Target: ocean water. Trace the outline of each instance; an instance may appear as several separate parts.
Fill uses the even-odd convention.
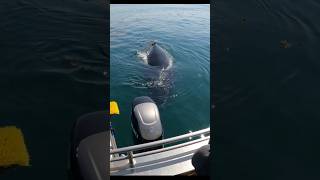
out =
[[[120,109],[120,114],[112,118],[112,125],[115,130],[115,135],[117,140],[118,146],[122,147],[134,144],[132,135],[130,122],[131,110],[131,104],[134,98],[140,96],[148,96],[155,100],[159,109],[164,131],[165,138],[167,138],[198,130],[209,127],[210,123],[210,5],[118,5],[112,4],[110,8],[110,99],[117,101]],[[156,41],[160,47],[164,49],[170,58],[171,64],[169,68],[162,70],[158,68],[149,66],[146,62],[144,51],[151,41]]]
[[[215,1],[214,16],[216,61],[214,61],[214,113],[214,156],[213,160],[214,166],[213,179],[269,179],[319,179],[320,145],[319,141],[320,113],[320,86],[319,82],[320,72],[320,57],[319,53],[320,41],[320,2],[313,0],[306,1],[286,0],[251,0],[243,2],[234,0],[226,1]]]
[[[30,157],[30,167],[19,167],[0,170],[0,180],[29,179],[43,179],[64,180],[69,179],[68,165],[71,134],[73,124],[79,116],[91,112],[105,109],[107,100],[106,99],[106,61],[107,57],[106,50],[106,24],[106,6],[105,1],[94,1],[72,0],[59,1],[37,0],[13,0],[0,2],[0,87],[0,126],[14,125],[22,130]]]

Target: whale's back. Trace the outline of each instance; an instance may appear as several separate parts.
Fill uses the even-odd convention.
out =
[[[154,44],[151,48],[151,49],[148,55],[148,64],[152,66],[159,66],[165,68],[169,66],[169,59],[163,49],[156,44]]]

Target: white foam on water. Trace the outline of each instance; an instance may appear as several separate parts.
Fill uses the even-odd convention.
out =
[[[148,64],[148,58],[147,60],[148,53],[145,51],[137,51],[137,56],[146,64]]]

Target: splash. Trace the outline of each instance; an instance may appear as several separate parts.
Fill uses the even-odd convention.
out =
[[[145,51],[137,51],[137,55],[139,58],[140,59],[146,64],[148,64],[148,58],[147,60],[148,53]]]

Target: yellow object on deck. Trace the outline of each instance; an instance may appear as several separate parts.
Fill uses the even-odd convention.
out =
[[[17,128],[13,126],[8,126],[6,127],[0,127],[0,167],[8,167],[13,165],[28,166],[29,166],[29,155],[25,144],[23,135],[20,129]]]
[[[120,113],[117,102],[113,101],[110,101],[110,115],[119,114],[120,114]]]

